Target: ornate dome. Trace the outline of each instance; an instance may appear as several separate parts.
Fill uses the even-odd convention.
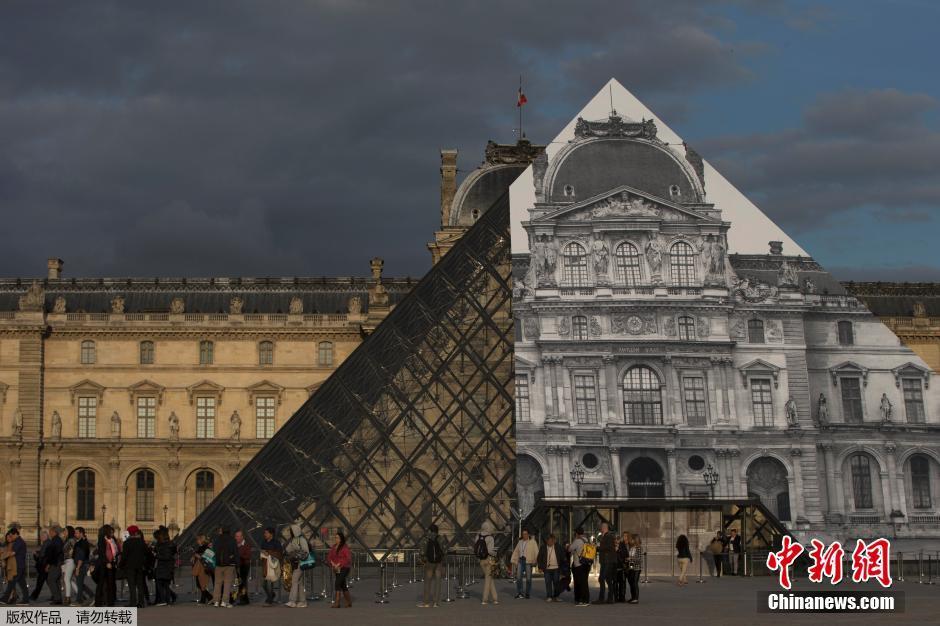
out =
[[[510,184],[526,169],[528,162],[502,165],[488,165],[471,172],[458,188],[454,198],[453,209],[450,214],[450,226],[470,226],[509,189]]]

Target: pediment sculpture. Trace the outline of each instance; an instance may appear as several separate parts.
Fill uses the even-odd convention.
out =
[[[758,280],[743,275],[732,282],[732,293],[745,301],[754,303],[761,302],[777,296],[778,292],[778,288]]]

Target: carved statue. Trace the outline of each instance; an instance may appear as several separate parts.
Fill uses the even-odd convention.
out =
[[[789,427],[799,427],[797,405],[793,397],[791,395],[785,404],[786,417]]]
[[[117,296],[112,299],[110,303],[111,307],[111,312],[115,314],[123,314],[125,311],[125,300],[123,296]]]
[[[924,303],[920,301],[916,301],[913,306],[913,316],[915,317],[922,318],[927,317],[927,312]]]
[[[568,336],[570,333],[570,318],[566,316],[563,316],[558,318],[558,335],[563,336]]]
[[[357,296],[353,296],[349,298],[347,306],[348,313],[352,315],[359,315],[362,309],[362,305],[361,298]]]
[[[599,280],[606,279],[608,271],[609,261],[609,250],[601,235],[595,234],[592,244],[592,250],[594,262],[594,266],[595,274]]]
[[[291,298],[289,305],[289,313],[292,315],[298,315],[303,313],[304,309],[303,301],[299,296],[295,296]]]
[[[719,236],[715,235],[711,235],[705,237],[700,247],[701,249],[705,270],[705,284],[718,285],[725,283],[725,248]]]
[[[175,413],[172,411],[168,419],[169,425],[170,439],[175,441],[179,439],[180,424],[179,419]]]
[[[883,393],[880,403],[880,408],[881,418],[883,423],[887,423],[891,422],[893,406],[888,397],[886,393]]]
[[[799,285],[799,279],[796,266],[788,261],[784,260],[781,265],[778,271],[778,287],[790,287],[797,288]]]
[[[240,437],[242,422],[237,410],[233,412],[233,413],[230,419],[231,427],[231,438],[234,442],[240,440]]]
[[[44,306],[45,296],[44,291],[37,280],[36,282],[35,279],[24,295],[20,297],[18,302],[20,311],[42,311]]]
[[[185,303],[182,297],[176,297],[172,299],[170,307],[170,312],[177,315],[185,313]]]
[[[66,313],[66,299],[62,296],[56,296],[53,307],[53,312],[57,314],[62,314]]]
[[[61,417],[57,411],[54,411],[52,415],[51,422],[51,437],[56,440],[61,439],[62,431],[62,421]]]
[[[816,294],[817,290],[815,283],[812,279],[808,278],[804,278],[804,293],[809,294]]]
[[[753,280],[747,276],[743,276],[732,281],[732,293],[737,295],[742,299],[748,302],[754,303],[761,302],[778,295],[778,287],[769,285],[758,280]]]
[[[820,427],[829,425],[829,413],[827,400],[825,394],[821,393],[818,400],[817,416]]]
[[[13,416],[12,429],[12,435],[14,438],[21,439],[24,426],[24,420],[22,411],[20,409],[16,409]]]
[[[121,419],[117,411],[114,411],[111,417],[111,434],[113,438],[121,438]]]
[[[554,247],[553,240],[549,237],[542,237],[537,239],[534,245],[533,256],[535,274],[537,286],[555,286],[555,275],[557,259],[557,253]]]
[[[536,201],[544,201],[544,192],[543,188],[544,182],[544,178],[548,165],[548,158],[546,153],[543,150],[532,163],[533,171],[533,179],[536,196]]]
[[[231,297],[229,308],[229,313],[233,315],[237,315],[242,314],[244,302],[242,298],[238,296]]]
[[[596,316],[591,316],[590,321],[590,332],[591,336],[599,336],[603,333],[598,319]]]
[[[655,236],[651,237],[645,248],[645,252],[650,270],[651,277],[653,278],[654,282],[658,282],[661,278],[663,246]]]

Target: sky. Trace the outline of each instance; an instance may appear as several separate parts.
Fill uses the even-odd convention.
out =
[[[519,75],[526,81],[526,136],[535,142],[550,140],[612,76],[626,87],[823,265],[842,280],[940,280],[940,259],[934,249],[940,230],[940,85],[933,60],[940,57],[940,4],[926,0],[802,2],[678,0],[473,2],[338,0],[59,2],[11,0],[0,5],[0,206],[0,276],[43,276],[46,257],[63,257],[66,276],[367,276],[369,258],[383,256],[387,276],[421,276],[431,265],[426,245],[439,225],[439,149],[459,148],[461,177],[479,164],[486,141],[514,142]]]

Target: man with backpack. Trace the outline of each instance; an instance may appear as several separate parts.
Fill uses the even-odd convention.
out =
[[[589,606],[590,600],[588,581],[588,575],[593,564],[593,558],[596,554],[596,550],[592,544],[585,541],[583,528],[579,527],[575,530],[575,538],[568,547],[568,551],[572,558],[572,575],[574,582],[574,599],[577,606]]]
[[[233,590],[235,577],[235,569],[238,563],[238,551],[237,544],[228,527],[222,526],[218,535],[213,542],[212,547],[215,554],[215,582],[212,601],[214,606],[228,608],[232,606],[228,601],[228,595]]]
[[[441,571],[445,554],[438,533],[438,526],[432,523],[428,529],[428,534],[423,552],[424,570],[423,604],[417,605],[421,608],[439,607],[441,584]]]
[[[481,604],[488,604],[488,598],[492,598],[492,604],[498,604],[498,598],[494,580],[498,566],[496,555],[495,541],[493,537],[494,528],[491,522],[487,520],[483,524],[475,545],[474,552],[480,563],[484,578],[484,584]]]

